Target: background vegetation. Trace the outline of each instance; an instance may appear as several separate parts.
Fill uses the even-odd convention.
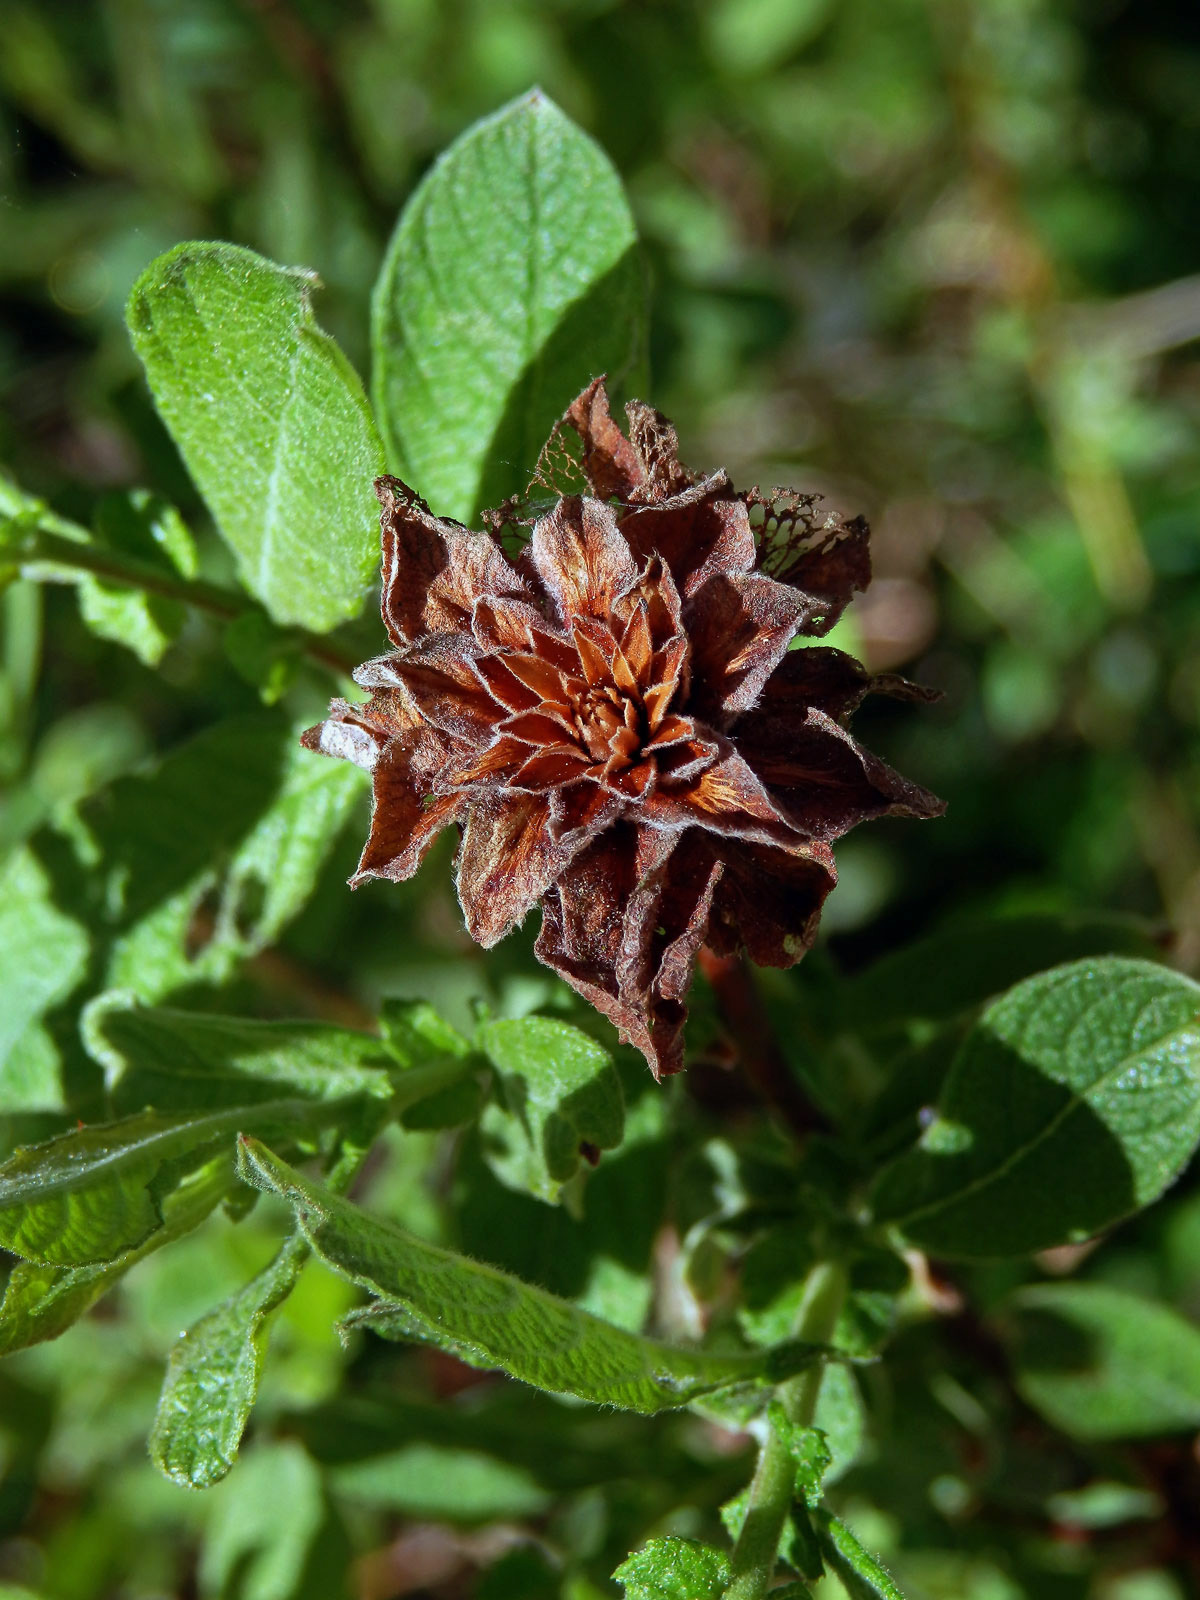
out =
[[[0,462],[66,517],[120,523],[125,488],[150,485],[200,534],[202,571],[219,580],[228,560],[151,404],[121,317],[130,285],[150,259],[182,238],[227,238],[321,274],[320,319],[365,373],[368,295],[398,208],[433,156],[470,121],[538,82],[608,150],[627,184],[652,275],[650,398],[676,420],[688,461],[811,491],[872,521],[877,582],[844,622],[837,642],[944,691],[934,710],[865,709],[862,737],[951,803],[940,824],[879,826],[843,844],[822,947],[778,1004],[864,968],[902,939],[951,925],[922,968],[931,986],[975,923],[1100,911],[1140,919],[1183,971],[1200,970],[1200,529],[1200,194],[1200,24],[1189,7],[1053,0],[583,0],[521,5],[502,0],[111,0],[89,5],[1,0],[0,27]],[[577,1413],[508,1385],[474,1386],[445,1359],[361,1341],[343,1351],[329,1329],[351,1292],[321,1268],[308,1271],[281,1315],[252,1445],[224,1486],[200,1497],[161,1481],[144,1456],[165,1354],[176,1334],[271,1255],[277,1214],[233,1227],[224,1218],[134,1272],[96,1317],[0,1369],[0,1577],[66,1600],[195,1593],[273,1600],[301,1594],[612,1595],[602,1576],[649,1530],[701,1534],[748,1473],[744,1446],[695,1422]],[[913,1344],[844,1494],[915,1597],[1177,1600],[1197,1590],[1197,1467],[1185,1439],[1106,1446],[1087,1463],[1050,1451],[996,1375]],[[0,847],[9,852],[218,718],[259,708],[263,667],[195,615],[155,669],[85,625],[75,590],[13,581],[1,596]],[[510,1013],[554,998],[520,935],[486,957],[464,940],[441,856],[412,886],[345,891],[364,823],[349,801],[329,813],[341,831],[314,896],[292,922],[249,899],[192,932],[213,957],[188,998],[202,1007],[363,1023],[385,996],[424,996],[465,1027],[476,997]],[[431,1132],[391,1143],[371,1200],[415,1229],[576,1293],[566,1216],[511,1200],[468,1158],[451,1170]],[[1200,1314],[1200,1194],[1187,1178],[1146,1219],[1126,1225],[1084,1274]],[[663,1123],[641,1095],[642,1132],[613,1175],[616,1267],[587,1291],[607,1306],[631,1292],[637,1219],[658,1219],[668,1178]],[[288,716],[318,715],[326,686],[302,674],[287,692]],[[720,1073],[699,1071],[696,1115],[728,1114]],[[979,1268],[971,1289],[985,1306],[1025,1272]],[[565,1579],[526,1531],[568,1562]],[[87,1074],[60,1039],[66,1076]]]

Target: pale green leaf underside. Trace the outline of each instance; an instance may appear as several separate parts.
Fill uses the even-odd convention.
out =
[[[1149,962],[1112,957],[1076,962],[1024,981],[987,1009],[964,1042],[947,1079],[937,1117],[916,1147],[884,1172],[874,1194],[877,1219],[896,1225],[913,1244],[944,1254],[971,1257],[1017,1255],[1084,1238],[1156,1199],[1179,1174],[1200,1140],[1200,984]]]
[[[407,203],[387,252],[373,300],[373,395],[392,464],[440,514],[468,520],[481,505],[495,504],[527,483],[551,427],[578,391],[599,372],[627,378],[640,361],[644,337],[644,285],[633,220],[616,172],[602,150],[538,90],[472,127],[435,164]]]
[[[132,289],[127,315],[131,336],[160,412],[225,539],[236,554],[241,580],[277,621],[324,631],[359,613],[378,560],[377,507],[371,484],[384,467],[382,448],[362,386],[335,342],[316,325],[310,306],[314,274],[278,266],[242,247],[198,241],[179,245],[150,264]]]
[[[721,1387],[783,1375],[771,1357],[718,1355],[674,1349],[606,1324],[577,1306],[493,1268],[410,1236],[390,1222],[371,1216],[300,1175],[255,1141],[244,1141],[239,1150],[242,1178],[289,1200],[312,1247],[332,1269],[368,1290],[376,1302],[351,1319],[390,1337],[432,1342],[476,1366],[499,1369],[542,1390],[645,1413],[683,1406],[694,1398]],[[816,1357],[811,1347],[793,1353],[797,1367]]]

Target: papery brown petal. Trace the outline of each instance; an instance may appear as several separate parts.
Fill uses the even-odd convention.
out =
[[[562,670],[573,670],[577,665],[571,641],[552,630],[544,617],[534,606],[518,601],[484,599],[476,605],[472,621],[472,629],[476,641],[488,652],[499,650],[533,654]]]
[[[602,825],[606,812],[594,811],[590,825],[581,827],[568,837],[556,835],[552,827],[553,798],[545,794],[506,794],[479,799],[471,806],[456,864],[457,891],[471,937],[488,949],[520,922],[587,842],[592,829]]]
[[[528,758],[528,746],[517,739],[502,735],[483,749],[465,750],[460,746],[445,762],[436,776],[434,785],[436,792],[446,794],[457,788],[476,786],[492,787],[502,782],[507,782]]]
[[[397,478],[381,476],[374,485],[381,503],[382,563],[381,615],[391,638],[400,647],[411,643],[423,634],[468,630],[475,602],[483,595],[530,600],[530,591],[490,534],[472,532],[456,523],[434,517],[423,500]]]
[[[362,709],[336,697],[330,704],[330,716],[322,722],[306,730],[299,741],[307,749],[333,757],[348,760],[365,771],[372,772],[390,736],[389,730],[365,716]]]
[[[474,742],[489,737],[496,720],[495,705],[476,672],[474,646],[460,638],[443,635],[426,642],[422,648],[396,654],[392,659],[393,669],[416,708],[425,720],[455,737]]]
[[[503,732],[534,747],[555,747],[562,744],[574,745],[576,741],[574,730],[565,716],[554,714],[539,710],[519,713],[506,719],[502,724]]]
[[[560,670],[539,656],[511,654],[503,658],[503,664],[509,672],[538,697],[538,701],[566,705],[569,696]]]
[[[621,634],[620,647],[639,685],[643,686],[648,683],[654,653],[647,607],[644,601],[640,601],[634,609]]]
[[[532,562],[565,628],[574,617],[593,616],[606,621],[616,598],[636,580],[637,571],[631,551],[617,526],[611,507],[598,500],[571,495],[560,500],[552,511],[536,522],[529,549]]]
[[[658,555],[651,555],[634,584],[618,597],[613,606],[613,619],[621,626],[626,625],[639,607],[645,607],[653,643],[657,649],[682,632],[682,602],[670,569]]]
[[[757,574],[731,576],[717,575],[708,580],[689,603],[687,620],[690,645],[691,684],[688,708],[721,728],[755,704],[765,684],[785,654],[798,626],[803,598],[783,584]]]
[[[577,624],[573,633],[574,643],[585,681],[590,687],[607,682],[609,678],[608,658],[605,652],[583,628]]]
[[[766,843],[790,844],[797,836],[794,825],[730,741],[718,735],[712,738],[718,749],[717,758],[696,776],[685,781],[664,766],[658,791],[647,797],[641,810],[646,822],[654,827],[702,827],[732,838],[748,839]]]
[[[620,527],[636,556],[642,560],[656,554],[668,565],[679,592],[685,601],[715,573],[744,574],[755,568],[757,548],[746,505],[732,495],[725,473],[719,472],[664,503],[628,511],[621,519]]]
[[[576,844],[592,835],[616,819],[625,808],[623,801],[607,793],[592,781],[566,787],[551,794],[551,833],[565,844]]]
[[[638,454],[611,417],[605,380],[602,376],[592,381],[571,404],[562,420],[576,431],[583,445],[583,471],[594,493],[600,499],[628,499],[645,480],[645,469]]]
[[[537,791],[548,790],[580,781],[586,774],[591,765],[590,759],[581,751],[561,746],[548,750],[541,750],[530,756],[512,777],[510,783],[513,788]]]
[[[786,554],[778,553],[764,560],[762,567],[780,580],[795,587],[813,600],[805,620],[804,632],[825,635],[834,625],[855,593],[867,589],[871,576],[868,524],[860,517],[840,524],[807,548],[802,547]]]
[[[723,870],[711,851],[689,849],[690,834],[664,834],[620,822],[596,838],[563,873],[544,901],[542,928],[534,952],[616,1025],[622,1038],[641,1050],[658,1078],[678,1070],[683,1066],[682,1029],[687,1016],[683,1000],[695,955],[704,938],[714,891]]]
[[[611,791],[630,800],[642,800],[655,788],[657,780],[657,769],[653,761],[643,761],[635,764],[604,769],[601,779],[602,784]]]
[[[641,878],[669,852],[675,841],[669,836],[656,837],[648,830],[640,830],[627,822],[618,822],[603,831],[574,857],[544,898],[542,926],[534,949],[538,959],[565,979],[577,992],[613,1021],[622,1036],[650,1058],[653,1046],[646,1018],[619,998],[617,972],[625,931],[625,910]]]
[[[695,722],[691,718],[673,714],[669,714],[661,718],[651,738],[647,740],[644,749],[664,750],[669,746],[697,738],[698,732]]]
[[[821,711],[810,709],[805,721],[755,714],[738,731],[738,746],[799,832],[820,839],[835,839],[863,821],[887,814],[921,818],[941,815],[945,804],[920,786],[911,783],[859,744],[843,727]]]
[[[618,993],[623,1004],[644,1014],[652,1046],[650,1065],[658,1078],[683,1068],[683,1028],[687,1013],[683,1002],[691,982],[695,958],[707,934],[714,895],[725,869],[710,839],[697,831],[682,832],[669,854],[640,880],[626,915],[623,942],[617,969]]]
[[[392,743],[384,749],[374,769],[372,818],[368,838],[357,868],[349,883],[355,888],[369,878],[384,878],[398,881],[411,877],[440,830],[461,818],[465,808],[465,797],[461,793],[434,797],[419,770],[418,748]]]
[[[739,742],[747,726],[757,726],[759,717],[770,717],[775,721],[804,720],[810,707],[814,707],[839,720],[855,710],[877,682],[857,660],[845,653],[827,646],[809,646],[788,651],[766,683],[757,707],[739,723]]]
[[[476,659],[473,665],[475,672],[496,704],[505,711],[512,713],[533,709],[541,703],[542,696],[514,675],[507,664],[508,658],[499,656],[484,656]]]
[[[717,954],[731,954],[741,947],[757,965],[788,968],[801,958],[815,941],[821,907],[837,880],[833,857],[827,845],[800,840],[790,850],[732,841],[720,850],[725,870],[714,897],[707,943]]]
[[[642,464],[642,480],[635,492],[637,498],[655,502],[662,501],[687,489],[693,482],[692,474],[680,462],[678,436],[674,427],[663,414],[644,402],[632,399],[625,407],[629,428],[630,441]]]

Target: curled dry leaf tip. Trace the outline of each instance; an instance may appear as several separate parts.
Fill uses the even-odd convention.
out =
[[[873,678],[852,657],[828,647],[791,648],[798,636],[823,636],[870,574],[866,523],[819,518],[809,496],[734,491],[722,470],[703,478],[681,464],[674,428],[647,404],[629,404],[627,434],[612,420],[602,379],[574,400],[543,453],[537,482],[552,491],[573,432],[584,493],[556,494],[511,558],[498,534],[518,516],[512,505],[486,518],[493,532],[476,532],[437,516],[398,478],[377,480],[382,509],[382,614],[393,648],[354,672],[369,697],[363,705],[334,701],[328,718],[303,736],[308,748],[353,761],[374,775],[371,831],[353,880],[409,878],[439,831],[458,826],[457,891],[471,937],[490,947],[541,903],[537,957],[609,1017],[660,1077],[681,1068],[686,995],[700,946],[722,955],[743,949],[758,964],[789,967],[813,944],[822,903],[836,881],[831,842],[861,821],[883,815],[936,816],[942,803],[862,748],[845,727],[868,691],[918,695],[901,680]]]

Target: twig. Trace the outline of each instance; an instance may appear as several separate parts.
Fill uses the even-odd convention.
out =
[[[37,524],[2,550],[2,560],[18,565],[27,576],[38,577],[37,567],[54,566],[97,577],[106,583],[134,589],[179,602],[229,622],[255,609],[254,603],[237,592],[200,579],[188,579],[88,539],[75,539]],[[292,634],[310,660],[341,676],[348,676],[358,661],[325,636],[298,629]]]

